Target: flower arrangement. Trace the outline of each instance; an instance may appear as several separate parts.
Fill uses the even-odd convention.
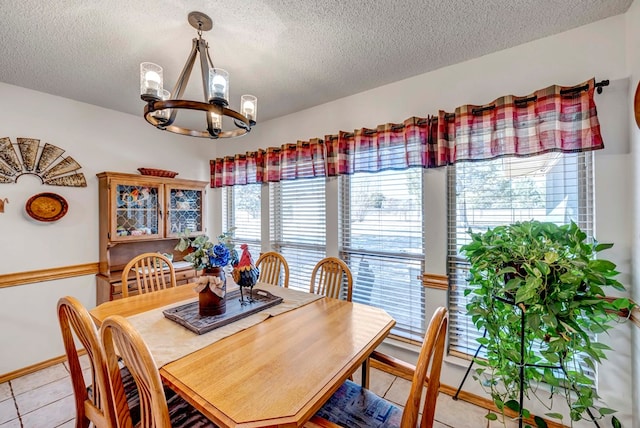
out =
[[[223,267],[229,264],[230,260],[230,253],[227,247],[224,244],[220,243],[213,246],[212,250],[208,254],[208,261],[209,267]]]
[[[228,248],[224,243],[220,242],[216,244],[210,241],[206,235],[201,235],[191,239],[188,237],[189,231],[185,230],[175,248],[177,251],[184,251],[192,247],[193,250],[184,257],[184,260],[190,263],[197,270],[214,268],[227,266],[231,260],[231,253]]]
[[[217,237],[219,243],[223,244],[229,250],[230,254],[230,265],[235,266],[239,263],[239,258],[238,253],[233,242],[236,227],[231,227],[228,231],[224,232]]]

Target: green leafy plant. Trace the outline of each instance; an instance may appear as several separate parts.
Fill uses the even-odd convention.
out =
[[[232,254],[229,250],[227,245],[223,242],[219,242],[215,244],[209,240],[208,236],[204,235],[200,235],[193,238],[189,237],[190,232],[187,228],[180,236],[180,239],[175,249],[179,251],[190,251],[184,256],[184,260],[190,263],[195,270],[208,269],[215,267],[224,267],[232,261]]]
[[[235,267],[239,261],[239,256],[237,250],[235,249],[235,245],[233,241],[235,233],[236,227],[232,227],[225,232],[224,232],[217,237],[219,243],[222,243],[229,250],[231,259],[230,264]]]
[[[557,392],[561,392],[568,404],[571,421],[601,419],[615,411],[598,405],[594,382],[583,370],[583,364],[595,371],[595,364],[606,358],[604,351],[610,348],[594,340],[594,335],[610,329],[618,311],[631,309],[632,305],[628,299],[605,300],[605,288],[612,287],[621,291],[625,288],[614,278],[618,273],[613,262],[595,258],[597,252],[610,248],[612,244],[588,243],[586,234],[574,223],[559,226],[553,223],[529,221],[490,229],[483,233],[470,232],[471,242],[461,248],[471,263],[468,313],[479,330],[486,329],[486,336],[477,340],[486,348],[486,359],[477,359],[478,368],[474,375],[491,395],[497,407],[503,412],[508,408],[520,413],[519,394],[521,388],[528,399],[536,398],[550,410],[545,416],[562,419],[562,414],[551,412],[551,404]],[[520,385],[522,310],[524,314],[524,379]],[[551,390],[549,402],[542,400],[537,393],[542,382],[550,385]],[[534,420],[538,427],[546,427],[545,421],[537,415]],[[530,418],[530,412],[523,408],[521,412],[524,418]],[[620,426],[619,420],[612,416],[613,427]],[[497,419],[497,415],[489,414],[488,419]]]

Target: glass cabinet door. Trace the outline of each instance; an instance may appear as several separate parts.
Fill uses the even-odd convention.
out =
[[[204,199],[204,190],[201,188],[177,188],[167,187],[167,201],[166,234],[170,237],[176,237],[188,230],[190,235],[198,235],[204,233],[204,227],[203,223],[204,219],[203,203]]]
[[[115,210],[115,218],[112,222],[111,240],[120,241],[156,238],[163,235],[162,212],[162,194],[160,185],[153,185],[113,182],[112,187]]]

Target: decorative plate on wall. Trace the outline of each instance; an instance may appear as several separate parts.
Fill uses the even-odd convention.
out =
[[[41,193],[33,196],[28,200],[25,207],[28,215],[36,220],[44,222],[52,222],[61,219],[66,213],[68,209],[67,201],[60,195],[53,193]]]
[[[635,120],[638,127],[639,129],[640,127],[640,82],[639,82],[635,93],[634,106]]]

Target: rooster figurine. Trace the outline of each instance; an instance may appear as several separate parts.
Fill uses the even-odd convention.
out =
[[[255,267],[247,244],[242,244],[241,247],[242,253],[239,261],[233,270],[232,275],[235,282],[240,286],[241,296],[240,300],[242,305],[245,305],[254,301],[252,297],[252,290],[257,281],[259,274],[259,269]],[[242,290],[245,286],[250,288],[249,296],[247,300],[244,299]]]

